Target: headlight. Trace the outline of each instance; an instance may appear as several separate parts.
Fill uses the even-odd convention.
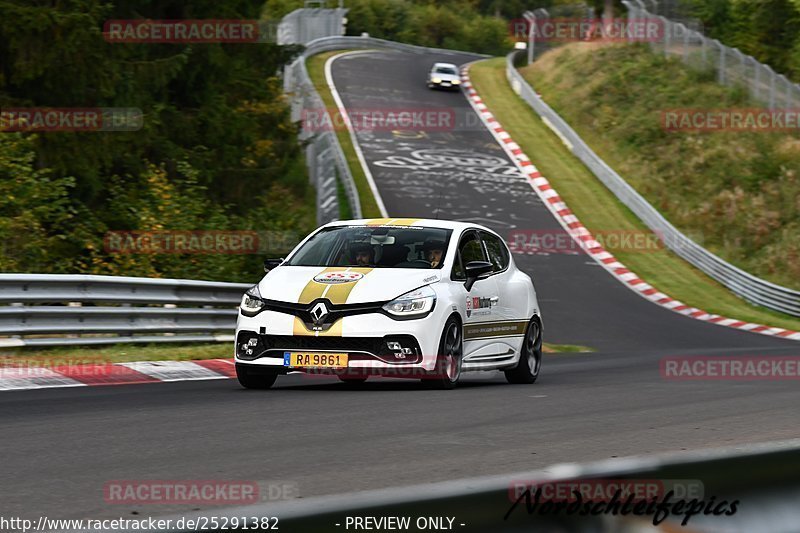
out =
[[[460,84],[460,80],[458,79],[454,79],[456,80],[452,80],[452,84]]]
[[[438,84],[442,82],[441,78],[434,77],[433,79],[432,77],[432,82]]]
[[[240,306],[240,309],[243,315],[248,316],[254,316],[264,308],[265,303],[261,297],[258,287],[258,285],[254,285],[243,295]]]
[[[393,315],[405,317],[420,315],[426,314],[432,310],[436,300],[436,294],[430,286],[425,286],[400,296],[383,306],[383,309]]]

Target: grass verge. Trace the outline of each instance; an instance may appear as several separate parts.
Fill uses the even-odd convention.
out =
[[[473,85],[496,118],[558,191],[560,195],[587,228],[594,232],[622,231],[643,232],[649,231],[582,163],[569,152],[558,137],[544,124],[536,113],[512,91],[505,77],[505,58],[497,58],[476,63],[470,70]],[[688,305],[731,318],[800,331],[800,320],[775,312],[751,305],[732,294],[724,287],[668,250],[633,251],[622,249],[610,249],[625,265],[655,287]]]
[[[232,343],[215,343],[213,344],[157,344],[143,345],[123,344],[99,346],[3,349],[0,353],[0,368],[15,366],[71,366],[85,364],[101,364],[146,361],[157,361],[168,360],[177,361],[228,358],[232,357]],[[596,351],[592,348],[583,346],[543,343],[543,353],[582,353]]]
[[[208,359],[233,357],[233,342],[228,342],[202,344],[151,344],[147,345],[121,344],[98,346],[68,346],[44,348],[34,348],[20,347],[0,350],[0,367],[20,364],[36,366],[121,363],[125,362],[171,360],[175,361]]]
[[[358,193],[364,218],[380,218],[381,214],[370,187],[367,178],[355,152],[349,131],[345,128],[336,128],[336,134],[345,155],[346,160],[354,179]],[[307,66],[310,78],[321,97],[327,110],[333,114],[338,114],[338,109],[328,86],[325,76],[325,64],[328,59],[346,51],[333,51],[315,55],[307,60]]]

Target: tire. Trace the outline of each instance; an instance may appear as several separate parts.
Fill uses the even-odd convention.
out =
[[[532,319],[527,328],[521,349],[520,359],[515,367],[504,371],[507,381],[512,384],[533,384],[537,379],[540,372],[542,360],[542,342],[541,327],[537,319]]]
[[[443,390],[451,390],[455,388],[460,377],[463,363],[463,331],[460,322],[454,317],[450,317],[444,326],[437,356],[436,364],[433,376],[422,381],[433,388]]]
[[[275,382],[278,374],[275,372],[266,371],[259,369],[254,369],[247,366],[237,364],[236,369],[237,379],[241,386],[248,389],[269,389]]]

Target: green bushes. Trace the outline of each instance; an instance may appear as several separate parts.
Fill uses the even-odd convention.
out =
[[[736,47],[796,81],[800,80],[800,3],[794,0],[683,0],[683,7],[687,15],[698,18],[702,21],[706,34],[719,40],[729,46]]]
[[[513,44],[510,39],[507,20],[493,16],[494,8],[484,2],[474,2],[454,0],[439,2],[400,0],[348,0],[345,5],[349,10],[348,15],[347,34],[357,36],[365,32],[374,37],[424,46],[448,48],[495,55],[506,54]],[[268,0],[263,11],[265,17],[276,19],[303,5],[303,1],[283,0]],[[522,12],[521,8],[514,16],[519,17]]]
[[[297,140],[295,124],[291,122],[277,73],[297,49],[267,44],[139,44],[107,42],[102,34],[104,22],[114,19],[257,19],[263,3],[255,0],[201,1],[181,6],[154,1],[105,3],[94,0],[74,0],[43,6],[20,0],[0,0],[0,107],[133,107],[143,110],[143,129],[133,132],[98,132],[0,133],[0,238],[9,239],[0,251],[0,270],[9,271],[135,275],[240,280],[254,279],[262,270],[259,256],[218,254],[182,255],[112,254],[104,250],[103,237],[109,230],[287,230],[302,234],[313,228],[315,221],[314,203]]]

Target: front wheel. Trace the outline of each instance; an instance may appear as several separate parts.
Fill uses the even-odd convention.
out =
[[[463,363],[463,352],[462,329],[459,321],[452,316],[446,323],[441,337],[437,359],[433,377],[423,381],[438,389],[450,390],[455,388],[460,377]]]
[[[236,364],[236,373],[238,381],[242,387],[249,389],[268,389],[273,385],[277,378],[277,373],[256,368],[249,367],[245,365]]]
[[[541,328],[537,320],[534,319],[530,322],[525,335],[518,364],[514,367],[508,370],[504,371],[507,382],[514,384],[533,384],[538,377],[540,371],[542,359],[542,341]]]

